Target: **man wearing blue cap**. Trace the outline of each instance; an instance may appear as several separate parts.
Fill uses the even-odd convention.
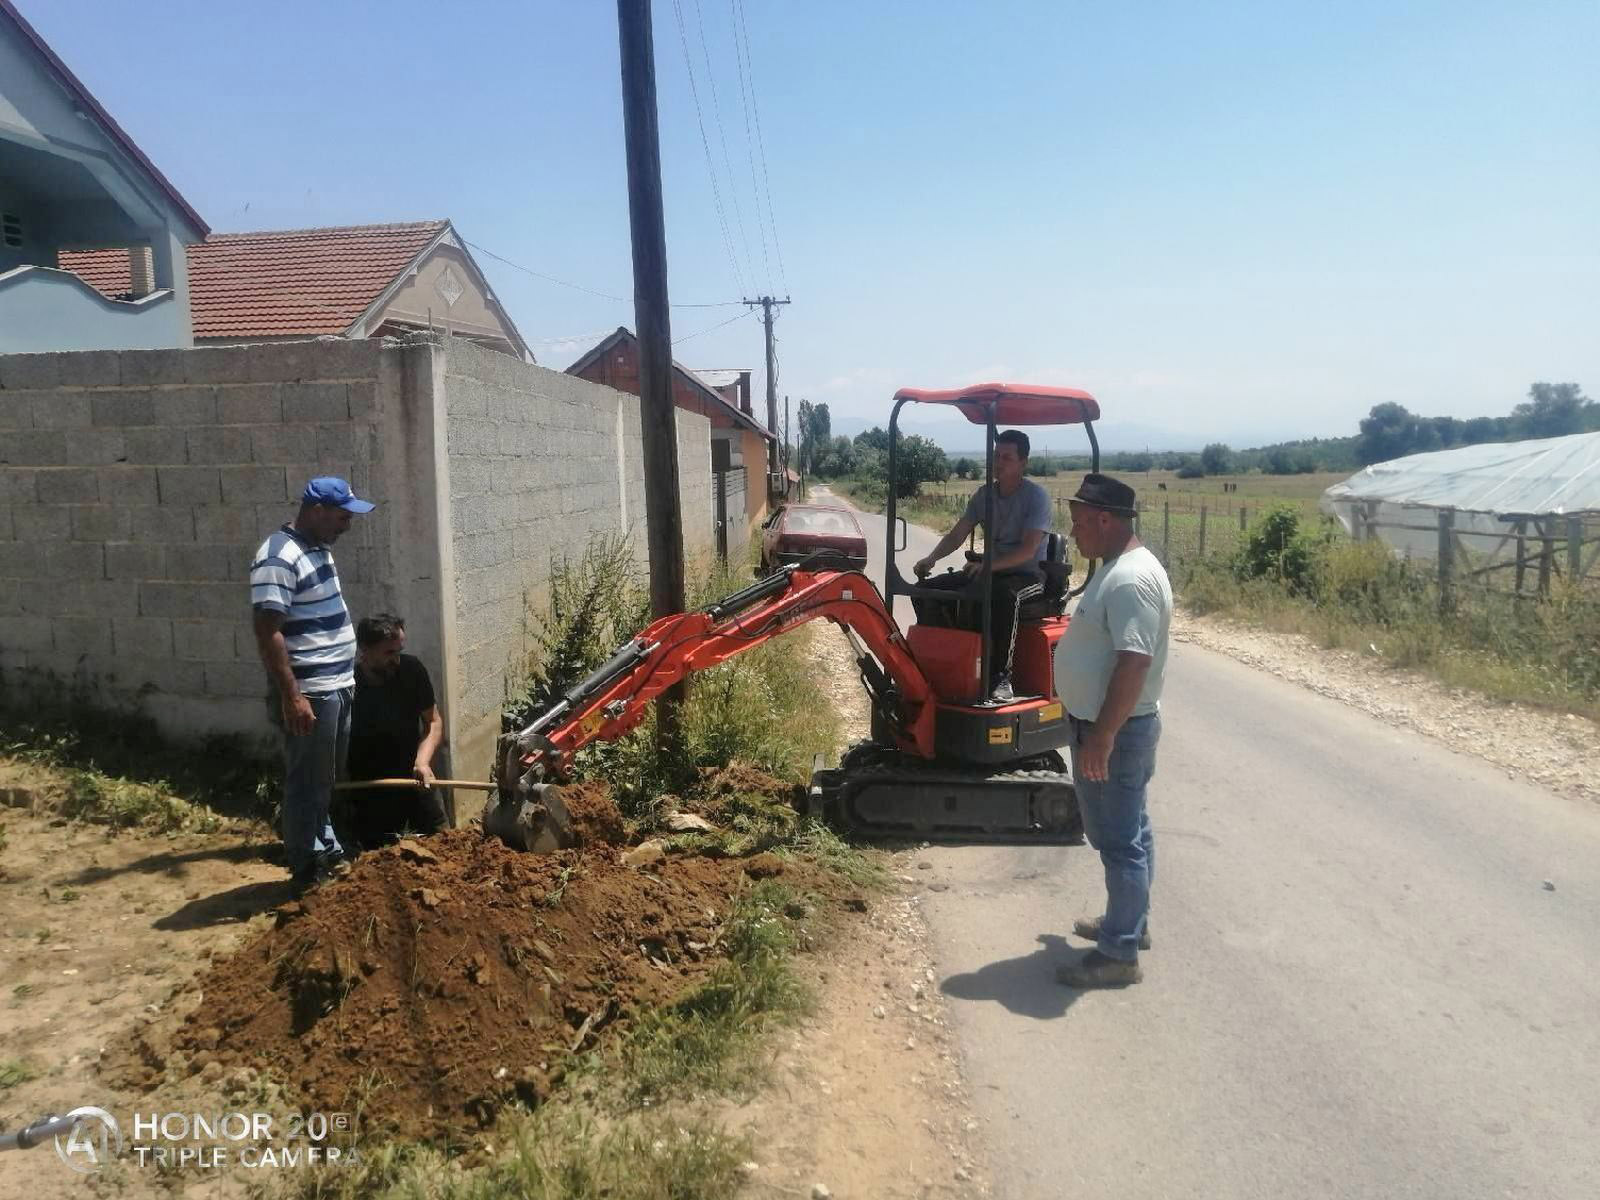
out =
[[[373,511],[374,504],[357,498],[345,479],[329,476],[309,480],[296,519],[268,536],[256,553],[250,576],[254,634],[280,706],[285,740],[285,772],[281,830],[296,890],[304,891],[349,868],[329,818],[332,787],[346,760],[354,686],[355,632],[341,592],[330,546],[350,527],[353,515]]]

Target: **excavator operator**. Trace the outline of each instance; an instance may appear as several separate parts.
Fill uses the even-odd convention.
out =
[[[1021,430],[1009,429],[997,434],[994,451],[994,530],[985,529],[985,540],[993,549],[991,588],[991,625],[992,701],[1012,701],[1011,671],[1018,614],[1023,603],[1043,593],[1043,574],[1039,564],[1045,555],[1052,510],[1050,497],[1043,487],[1024,477],[1030,449],[1029,437]],[[929,555],[915,563],[914,572],[923,580],[938,561],[963,544],[975,529],[984,523],[987,511],[989,483],[976,489],[963,515]],[[964,571],[925,581],[924,587],[963,590],[981,569],[981,563],[968,562]],[[919,601],[917,619],[946,625],[958,623],[949,619],[939,621],[933,607],[956,608],[937,601]],[[976,620],[958,620],[960,624],[976,628]]]

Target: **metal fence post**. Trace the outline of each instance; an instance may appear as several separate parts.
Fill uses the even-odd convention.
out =
[[[1207,525],[1207,506],[1202,501],[1199,512],[1199,524],[1198,557],[1204,558],[1205,554],[1206,531]]]
[[[1438,540],[1437,547],[1438,569],[1439,603],[1441,614],[1448,614],[1454,608],[1453,586],[1454,510],[1440,510],[1438,514]]]
[[[1239,516],[1239,528],[1242,536],[1247,532],[1247,511],[1241,503],[1238,514]]]

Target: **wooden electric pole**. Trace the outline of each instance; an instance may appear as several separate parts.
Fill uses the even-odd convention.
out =
[[[658,123],[650,0],[617,0],[637,336],[639,351],[641,418],[651,607],[654,618],[685,610],[684,563],[675,412],[672,395],[670,325]],[[676,743],[679,724],[677,706],[684,695],[680,686],[663,695],[659,711],[660,745]]]
[[[743,300],[747,306],[760,306],[763,310],[763,322],[765,330],[767,412],[767,427],[775,436],[769,448],[769,495],[772,491],[771,479],[778,474],[776,391],[775,348],[773,333],[773,307],[792,303],[788,298],[780,300],[764,295],[755,300]]]

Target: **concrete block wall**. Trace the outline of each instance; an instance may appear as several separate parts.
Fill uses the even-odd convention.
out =
[[[265,679],[250,630],[247,578],[254,551],[269,531],[292,519],[304,480],[315,474],[342,474],[380,507],[357,520],[334,548],[342,586],[354,617],[385,609],[406,616],[410,648],[433,670],[449,737],[448,771],[482,777],[489,769],[501,701],[520,677],[527,652],[528,608],[542,604],[552,553],[579,552],[596,531],[635,531],[635,552],[644,557],[643,467],[638,398],[450,339],[418,335],[404,340],[334,340],[181,350],[0,355],[0,671],[8,693],[45,677],[81,681],[106,699],[135,699],[176,735],[237,732],[269,739]],[[691,557],[708,553],[711,527],[710,433],[705,418],[678,412],[686,550]]]
[[[331,341],[194,350],[110,351],[0,356],[0,663],[10,687],[31,671],[85,681],[116,695],[159,697],[152,709],[175,729],[263,732],[265,680],[249,629],[247,579],[253,552],[266,533],[292,518],[304,480],[315,474],[341,474],[370,491],[383,446],[373,434],[382,343]],[[376,565],[374,529],[368,527],[338,549],[342,582],[358,603]]]
[[[629,534],[642,567],[645,559],[643,458],[638,398],[589,381],[516,361],[464,342],[450,342],[444,378],[453,590],[457,710],[453,734],[461,760],[475,764],[490,759],[503,703],[524,682],[530,630],[547,597],[552,558],[581,555],[594,536],[607,533]],[[703,416],[678,411],[680,494],[688,557],[704,555],[710,544],[710,425]]]

